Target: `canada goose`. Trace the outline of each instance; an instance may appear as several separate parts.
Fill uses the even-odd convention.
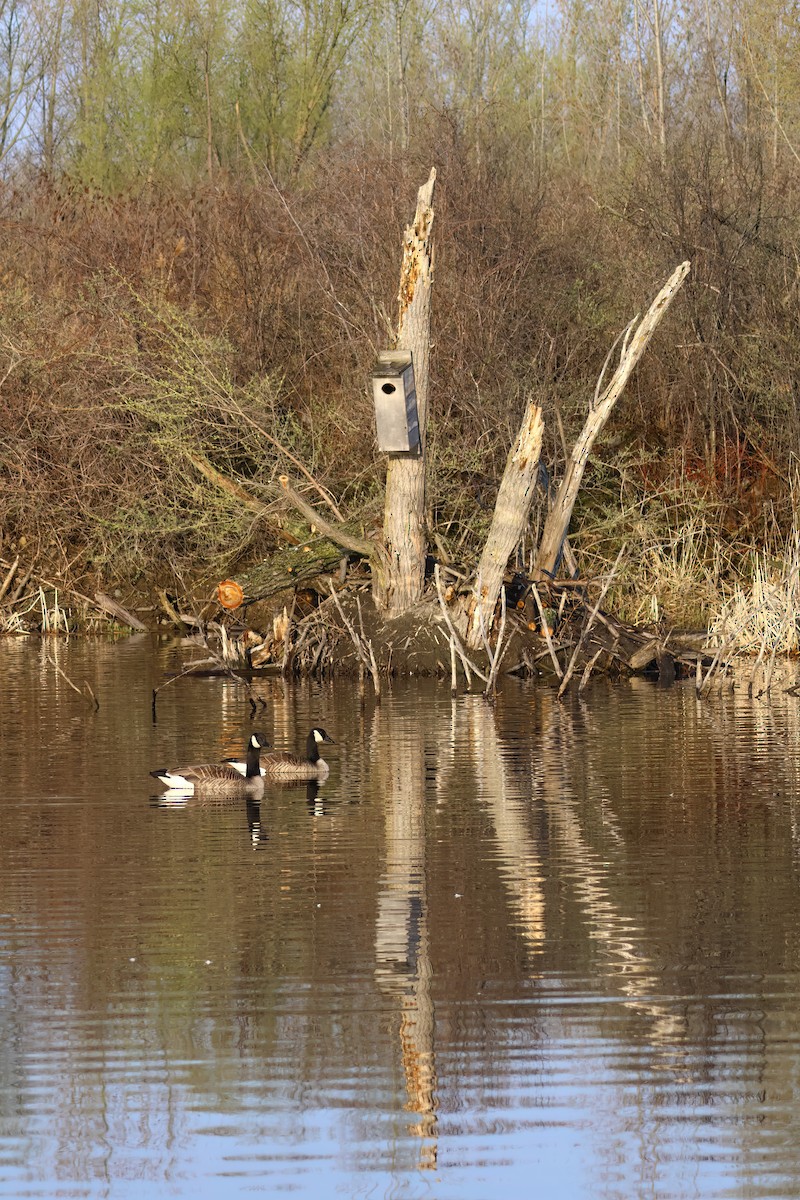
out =
[[[171,769],[163,768],[149,772],[171,790],[208,795],[260,795],[263,791],[263,779],[260,764],[261,750],[270,745],[262,733],[252,733],[248,741],[245,761],[234,765],[228,762],[185,766]]]
[[[270,779],[298,780],[325,779],[329,773],[329,766],[320,755],[319,746],[323,742],[335,744],[333,739],[319,726],[309,732],[306,744],[306,757],[303,759],[286,752],[277,752],[264,756],[261,760],[260,773]],[[228,759],[228,765],[244,775],[246,763]]]

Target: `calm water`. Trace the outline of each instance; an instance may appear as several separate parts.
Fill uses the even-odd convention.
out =
[[[163,689],[152,721],[151,691],[192,652],[142,639],[111,645],[0,641],[2,787],[0,791],[0,1195],[8,1197],[436,1197],[469,1200],[526,1197],[800,1197],[800,792],[800,700],[777,695],[770,703],[736,696],[696,702],[692,688],[596,682],[579,702],[558,703],[552,691],[507,682],[495,708],[432,684],[397,685],[378,708],[353,685],[263,686],[267,706],[251,726],[246,695],[227,680],[188,678]],[[313,796],[304,787],[271,787],[258,810],[239,802],[158,805],[151,767],[238,753],[251,727],[261,728],[279,748],[298,748],[318,721],[335,737],[330,780]],[[101,703],[95,715],[58,673],[56,662],[77,686],[88,680]]]

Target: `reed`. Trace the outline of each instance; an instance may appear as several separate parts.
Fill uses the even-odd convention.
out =
[[[64,609],[59,603],[57,590],[52,594],[52,607],[44,589],[39,587],[39,605],[41,617],[40,630],[44,634],[70,633],[70,624],[68,610]]]
[[[765,658],[769,660],[770,668],[774,667],[775,656],[795,654],[800,650],[800,535],[795,527],[788,542],[779,555],[762,550],[752,554],[749,580],[736,584],[709,623],[708,643],[711,648],[729,647],[731,652],[740,655],[756,655],[756,670]]]

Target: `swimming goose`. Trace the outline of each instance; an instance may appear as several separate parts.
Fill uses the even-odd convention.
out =
[[[263,776],[272,779],[300,780],[325,779],[329,773],[329,766],[320,755],[319,748],[321,743],[335,744],[333,739],[320,727],[316,727],[309,732],[306,744],[306,757],[302,759],[288,752],[276,752],[262,757],[260,769]],[[227,760],[228,764],[240,773],[244,774],[245,763],[233,760]]]
[[[235,764],[227,762],[186,766],[171,769],[163,768],[149,772],[173,791],[207,795],[260,795],[263,791],[263,772],[260,766],[261,750],[270,744],[261,733],[252,733],[248,741],[244,762]]]

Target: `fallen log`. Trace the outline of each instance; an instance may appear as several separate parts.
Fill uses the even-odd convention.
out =
[[[246,604],[252,601],[266,600],[286,589],[306,586],[318,576],[336,572],[343,557],[342,547],[323,537],[309,545],[288,548],[272,554],[268,560],[258,564],[242,574],[236,576],[244,591]]]
[[[129,611],[110,597],[101,592],[96,592],[95,597],[98,607],[107,614],[112,616],[122,623],[137,631],[146,632],[148,627]]]

